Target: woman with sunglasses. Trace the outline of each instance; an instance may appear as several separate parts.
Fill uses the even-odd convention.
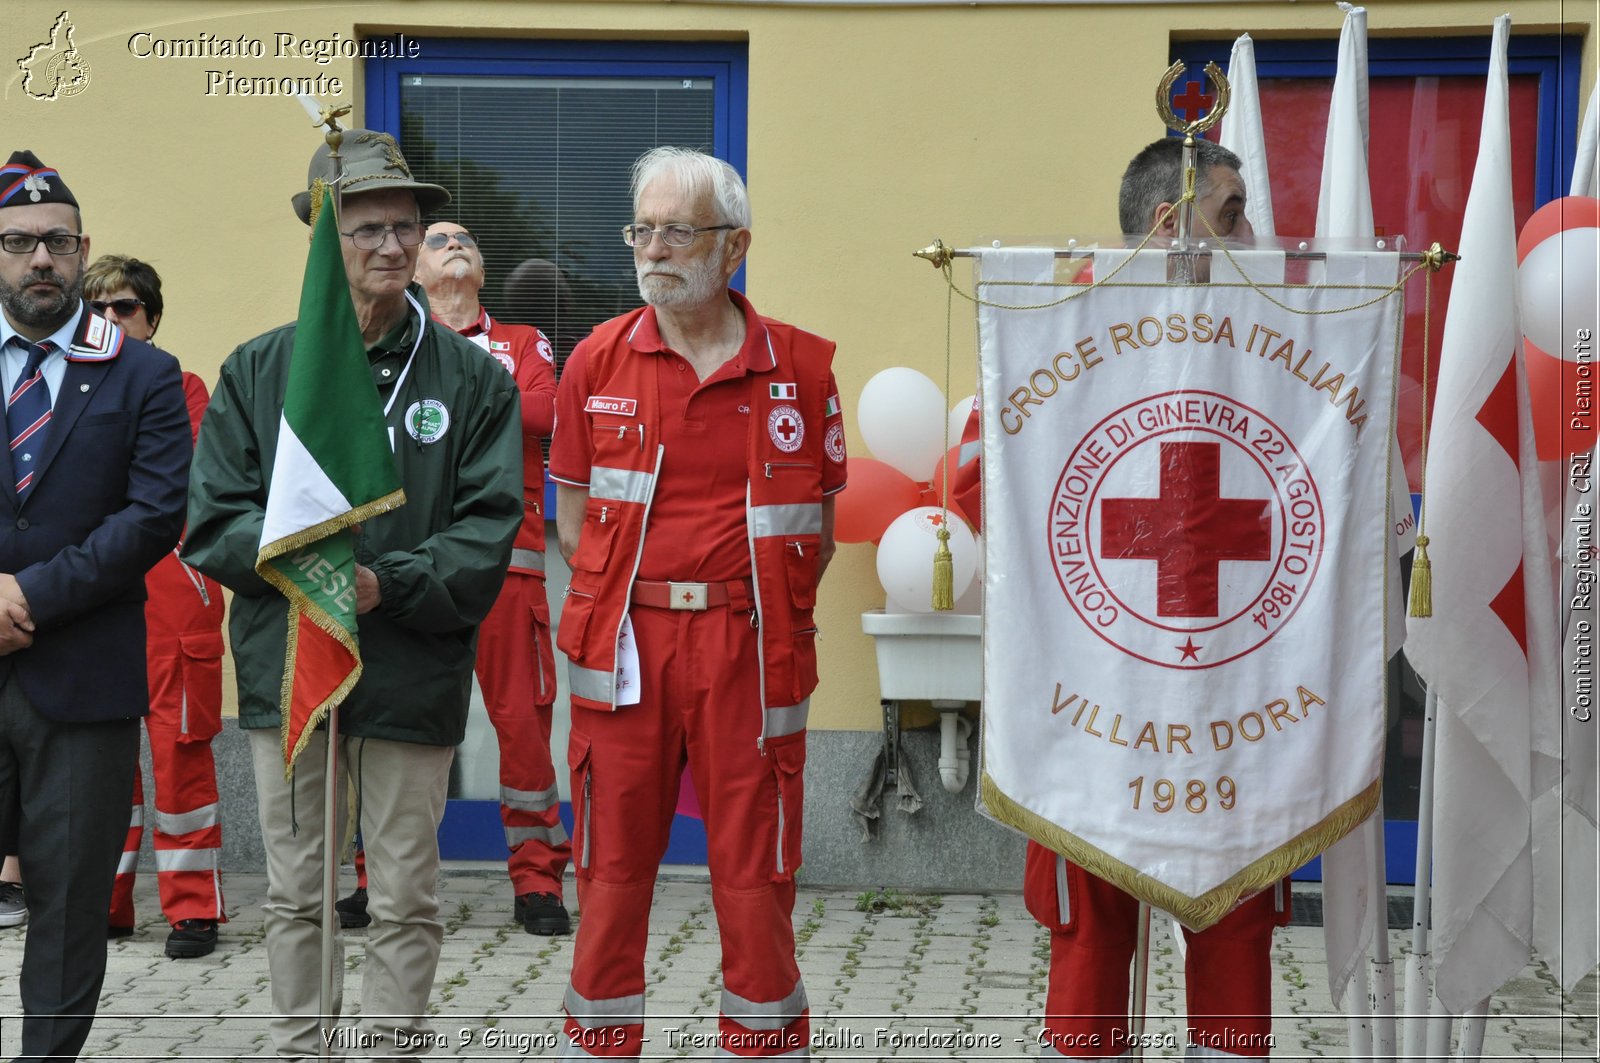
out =
[[[161,907],[171,927],[164,951],[171,958],[195,958],[213,952],[218,923],[225,920],[220,879],[221,833],[218,788],[210,741],[221,729],[222,596],[220,586],[180,561],[176,548],[148,573],[146,614],[150,715],[146,718],[154,781],[154,843]],[[151,342],[164,312],[159,275],[148,263],[122,255],[103,255],[84,273],[83,294],[88,306],[134,338]],[[135,920],[132,893],[143,828],[143,796],[140,776],[135,777],[130,825],[109,913],[108,936],[119,937],[133,933]],[[204,382],[193,373],[182,373],[192,430],[197,435],[209,395]]]

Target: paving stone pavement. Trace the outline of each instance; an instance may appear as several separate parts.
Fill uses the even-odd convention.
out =
[[[811,1004],[815,1060],[995,1060],[1036,1058],[1049,944],[1015,894],[904,894],[801,888],[794,918],[801,967]],[[111,1060],[242,1060],[271,1058],[264,1018],[271,1008],[261,919],[264,876],[234,874],[225,882],[231,912],[216,952],[206,959],[167,960],[153,874],[140,877],[137,895],[141,917],[133,937],[112,942],[99,1014],[84,1058]],[[433,993],[434,1057],[461,1060],[538,1060],[555,1058],[572,937],[531,937],[510,921],[511,891],[502,870],[466,865],[448,867],[441,884],[446,935]],[[713,910],[703,872],[667,869],[657,887],[647,953],[646,1060],[706,1058],[716,1030],[719,955]],[[1566,996],[1543,967],[1531,967],[1492,1001],[1482,1059],[1596,1060],[1597,981],[1593,974]],[[1274,944],[1275,1060],[1348,1059],[1348,1024],[1328,998],[1320,927],[1292,927],[1279,931]],[[1152,943],[1146,1059],[1180,1059],[1184,1039],[1182,959],[1173,936],[1158,920]],[[20,1049],[16,973],[22,958],[23,933],[0,930],[0,1054]],[[360,998],[363,930],[345,933],[345,1023]],[[1395,931],[1391,945],[1401,983],[1409,934]]]

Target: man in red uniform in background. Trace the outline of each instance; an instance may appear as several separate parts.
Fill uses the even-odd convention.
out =
[[[1050,931],[1050,965],[1040,1058],[1131,1059],[1130,966],[1137,939],[1138,900],[1033,841],[1027,843],[1023,897],[1030,913]],[[1188,1031],[1185,1059],[1265,1059],[1271,1043],[1271,944],[1273,928],[1287,923],[1290,914],[1288,880],[1246,900],[1219,922],[1201,933],[1184,930],[1188,946],[1185,961]],[[1182,193],[1181,138],[1168,137],[1146,146],[1127,166],[1119,193],[1119,224],[1133,246],[1154,228],[1160,240],[1176,235],[1176,204]],[[1254,237],[1244,211],[1246,192],[1237,155],[1203,139],[1197,155],[1196,212],[1210,220],[1210,231],[1236,245]],[[981,524],[981,448],[976,404],[962,438],[961,462],[952,478],[952,494],[970,519]],[[1195,238],[1211,238],[1203,223],[1196,218]]]
[[[486,268],[475,236],[455,222],[437,222],[428,229],[414,275],[426,291],[432,316],[489,352],[515,377],[520,392],[524,453],[524,521],[516,539],[505,586],[480,628],[475,670],[499,746],[501,815],[509,854],[508,869],[515,895],[514,915],[530,934],[564,934],[570,930],[569,914],[562,901],[562,878],[570,856],[570,843],[559,818],[559,801],[550,743],[556,684],[544,568],[545,532],[543,439],[551,435],[555,413],[556,381],[552,346],[537,327],[497,323],[478,303]]]
[[[599,325],[565,362],[550,469],[557,483],[559,543],[573,570],[558,637],[570,661],[572,790],[577,821],[574,843],[581,914],[566,1001],[566,1058],[639,1058],[644,1018],[644,956],[652,894],[686,762],[703,811],[712,893],[722,944],[719,1055],[808,1058],[809,1006],[795,958],[791,919],[800,857],[806,713],[817,680],[813,610],[819,580],[833,551],[833,494],[845,486],[844,438],[829,341],[761,315],[729,285],[751,242],[749,202],[739,174],[719,159],[679,148],[657,148],[633,167],[634,222],[624,227],[645,307]]]
[[[197,958],[213,952],[219,923],[226,920],[220,879],[221,831],[219,794],[211,742],[221,729],[224,606],[220,585],[180,561],[174,548],[146,575],[146,620],[150,714],[145,721],[150,743],[155,799],[153,803],[154,851],[162,912],[171,925],[164,952],[171,958]],[[133,337],[151,343],[164,311],[159,275],[145,262],[119,254],[98,258],[84,273],[84,295],[90,306]],[[114,886],[107,935],[121,938],[134,932],[133,890],[144,826],[142,773],[135,775],[130,826]],[[185,370],[182,379],[193,435],[197,435],[210,396],[202,379]]]

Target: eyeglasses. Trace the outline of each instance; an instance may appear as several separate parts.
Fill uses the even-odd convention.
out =
[[[372,224],[363,225],[350,232],[342,232],[341,235],[350,238],[356,248],[366,250],[376,249],[382,245],[388,233],[392,232],[400,245],[408,247],[416,245],[423,241],[424,229],[420,222],[412,221],[404,221],[392,225]]]
[[[135,298],[121,298],[113,300],[99,300],[91,299],[87,300],[89,307],[97,313],[104,314],[109,308],[120,318],[127,318],[135,315],[146,305],[143,300]]]
[[[429,249],[440,250],[447,246],[452,239],[460,246],[466,248],[473,248],[477,246],[477,239],[469,232],[462,231],[451,233],[430,233],[424,239],[424,243]]]
[[[740,226],[726,224],[700,227],[695,227],[685,224],[675,223],[656,228],[640,224],[632,224],[623,227],[621,231],[626,245],[635,248],[643,248],[648,246],[654,235],[659,234],[666,245],[670,247],[687,247],[701,234],[705,232],[736,229]]]
[[[0,246],[5,252],[15,254],[32,254],[41,242],[52,255],[63,256],[74,254],[78,252],[82,239],[81,235],[69,234],[57,234],[39,235],[23,233],[0,233]]]

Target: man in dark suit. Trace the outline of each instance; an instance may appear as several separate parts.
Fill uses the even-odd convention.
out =
[[[137,767],[138,719],[147,713],[143,574],[176,543],[182,527],[191,444],[178,363],[169,355],[132,338],[83,306],[80,281],[90,253],[76,200],[57,172],[20,150],[0,170],[0,379],[4,385],[9,448],[0,448],[0,850],[18,853],[28,890],[29,927],[19,985],[24,1014],[21,1059],[74,1059],[89,1035],[105,971],[105,919],[126,827],[126,803]]]

